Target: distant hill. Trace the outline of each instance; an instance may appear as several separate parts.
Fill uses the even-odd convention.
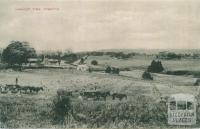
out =
[[[179,53],[179,54],[188,53],[200,53],[200,49],[102,49],[104,50],[100,50],[98,51],[105,52],[120,52],[129,53],[134,52],[139,53],[154,54],[159,54],[157,53],[165,51]]]

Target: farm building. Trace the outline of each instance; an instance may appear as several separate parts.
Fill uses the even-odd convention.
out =
[[[28,65],[39,63],[37,62],[42,62],[42,60],[37,58],[30,58],[26,61],[30,64]]]
[[[56,59],[51,59],[45,58],[44,57],[43,64],[47,65],[48,64],[59,64],[60,62],[60,61]]]
[[[82,65],[77,65],[77,70],[82,71],[88,71],[89,70],[89,66],[88,66],[85,64],[80,64]]]

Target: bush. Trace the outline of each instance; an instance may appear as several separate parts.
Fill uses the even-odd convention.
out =
[[[66,63],[72,63],[80,58],[76,55],[77,54],[71,53],[69,54],[63,54],[65,55],[60,58],[66,61],[64,62]]]
[[[61,96],[57,95],[53,102],[53,106],[52,110],[53,114],[53,122],[57,124],[63,124],[65,120],[65,116],[67,115],[68,116],[72,108],[71,101],[71,99],[69,97],[65,96]]]
[[[142,75],[142,78],[146,80],[153,80],[153,78],[149,72],[145,71]]]
[[[115,74],[119,74],[120,71],[119,68],[117,68],[113,67],[112,69],[112,73]]]
[[[157,61],[153,60],[150,66],[149,65],[147,71],[150,72],[159,73],[163,71],[164,69],[162,65],[161,61]]]
[[[105,71],[106,73],[119,74],[120,71],[119,68],[112,67],[108,66]]]
[[[117,127],[120,126],[120,123],[125,123],[130,125],[130,127],[134,128],[134,126],[138,126],[151,123],[152,124],[151,122],[158,124],[160,124],[165,125],[167,121],[167,108],[166,104],[164,104],[158,103],[153,100],[153,98],[145,96],[134,96],[134,100],[125,102],[111,102],[113,103],[105,102],[94,102],[82,103],[82,102],[74,104],[74,119],[79,122],[84,124],[91,128],[111,128],[113,125]],[[127,124],[122,127],[127,128]]]
[[[96,60],[92,60],[91,63],[93,65],[98,65],[98,62]]]
[[[199,80],[198,78],[194,84],[194,86],[199,86],[200,82],[200,78]]]
[[[105,71],[107,73],[111,73],[111,68],[112,67],[108,66]]]

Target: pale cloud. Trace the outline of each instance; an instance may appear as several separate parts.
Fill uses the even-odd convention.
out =
[[[56,2],[48,2],[43,0],[43,2],[37,1],[36,2],[30,1],[23,2],[19,0],[15,1],[8,1],[4,0],[0,2],[0,47],[4,47],[12,40],[16,40],[29,41],[37,50],[50,49],[64,49],[71,48],[76,51],[83,50],[91,50],[117,48],[144,48],[148,49],[159,48],[200,48],[200,38],[199,34],[200,30],[200,1],[196,0],[187,1],[185,0],[135,0],[131,1],[127,0],[113,0],[109,1],[101,0],[65,0],[60,0]],[[17,11],[16,8],[22,8],[25,7],[31,8],[38,7],[42,8],[49,7],[55,7],[61,9],[58,11]]]

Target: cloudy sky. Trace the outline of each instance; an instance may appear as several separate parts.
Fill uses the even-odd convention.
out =
[[[115,48],[117,49],[128,48],[163,49],[170,49],[174,48],[175,49],[200,48],[200,0],[64,0],[58,0],[54,1],[40,0],[33,1],[23,0],[0,0],[0,47],[5,47],[12,40],[27,41],[38,50],[45,50],[43,49],[54,50],[60,49],[64,50],[70,48],[76,51],[107,49]]]

